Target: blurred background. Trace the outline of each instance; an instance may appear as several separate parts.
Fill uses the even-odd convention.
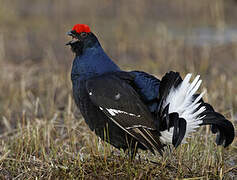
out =
[[[9,1],[0,0],[0,87],[1,91],[0,96],[0,132],[4,132],[17,126],[17,122],[22,118],[22,114],[30,121],[32,117],[51,118],[55,112],[64,111],[71,91],[70,73],[72,60],[74,56],[65,44],[69,39],[65,33],[71,29],[75,23],[84,23],[89,25],[92,31],[96,34],[105,50],[112,59],[123,68],[127,70],[138,69],[154,74],[160,78],[169,70],[180,71],[182,75],[188,72],[201,75],[204,80],[202,88],[208,90],[206,97],[211,104],[219,111],[225,114],[229,118],[235,119],[237,110],[237,2],[233,0],[203,0],[193,1],[187,0],[171,1],[163,0],[137,1],[118,0],[114,1],[105,0],[95,1],[91,0],[83,1],[43,0],[13,0]]]

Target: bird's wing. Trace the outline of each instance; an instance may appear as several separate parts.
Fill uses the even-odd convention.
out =
[[[113,73],[107,74],[93,78],[89,79],[86,84],[87,91],[92,102],[100,108],[100,110],[104,112],[112,121],[129,134],[131,135],[154,153],[153,149],[157,149],[160,153],[163,146],[160,142],[158,136],[158,131],[156,136],[153,131],[157,130],[156,129],[153,118],[147,106],[143,103],[138,94],[133,88],[130,84],[133,81],[134,77],[125,72]]]
[[[153,76],[145,72],[139,71],[131,71],[130,74],[132,74],[134,77],[134,83],[136,87],[139,91],[142,96],[143,96],[145,102],[146,101],[150,101],[157,98],[158,97],[160,82],[160,80]]]
[[[150,112],[155,112],[157,109],[158,104],[157,97],[159,96],[159,92],[160,80],[153,76],[145,72],[139,71],[132,71],[128,73],[135,77],[134,78],[133,86],[134,88],[141,97],[143,102],[149,107]]]

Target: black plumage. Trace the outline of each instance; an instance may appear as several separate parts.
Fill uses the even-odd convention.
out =
[[[106,54],[95,36],[86,25],[76,24],[68,34],[74,38],[68,43],[71,47],[76,56],[73,63],[71,77],[73,85],[73,93],[74,99],[90,129],[96,133],[99,137],[108,142],[117,148],[128,149],[133,156],[137,149],[148,149],[152,152],[157,151],[162,154],[163,147],[168,144],[172,144],[177,147],[184,142],[188,134],[197,128],[202,125],[212,125],[212,133],[217,133],[217,138],[216,143],[225,147],[231,144],[234,138],[234,128],[231,122],[227,120],[220,114],[215,112],[213,108],[202,100],[202,94],[195,94],[201,83],[198,75],[191,84],[189,83],[191,75],[189,74],[182,80],[178,72],[169,72],[163,77],[161,81],[155,77],[147,73],[139,71],[126,72],[121,70]]]

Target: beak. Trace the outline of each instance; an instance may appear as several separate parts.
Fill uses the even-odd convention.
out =
[[[66,35],[70,36],[74,36],[73,35],[72,31],[70,31],[66,33]]]
[[[66,45],[71,45],[76,42],[79,41],[76,37],[75,39],[75,35],[71,32],[73,31],[70,31],[65,34],[74,38],[73,39],[64,45],[68,46]]]

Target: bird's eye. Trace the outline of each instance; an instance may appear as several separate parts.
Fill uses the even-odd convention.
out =
[[[85,32],[83,32],[79,35],[84,38],[85,37],[87,36],[87,33]]]

